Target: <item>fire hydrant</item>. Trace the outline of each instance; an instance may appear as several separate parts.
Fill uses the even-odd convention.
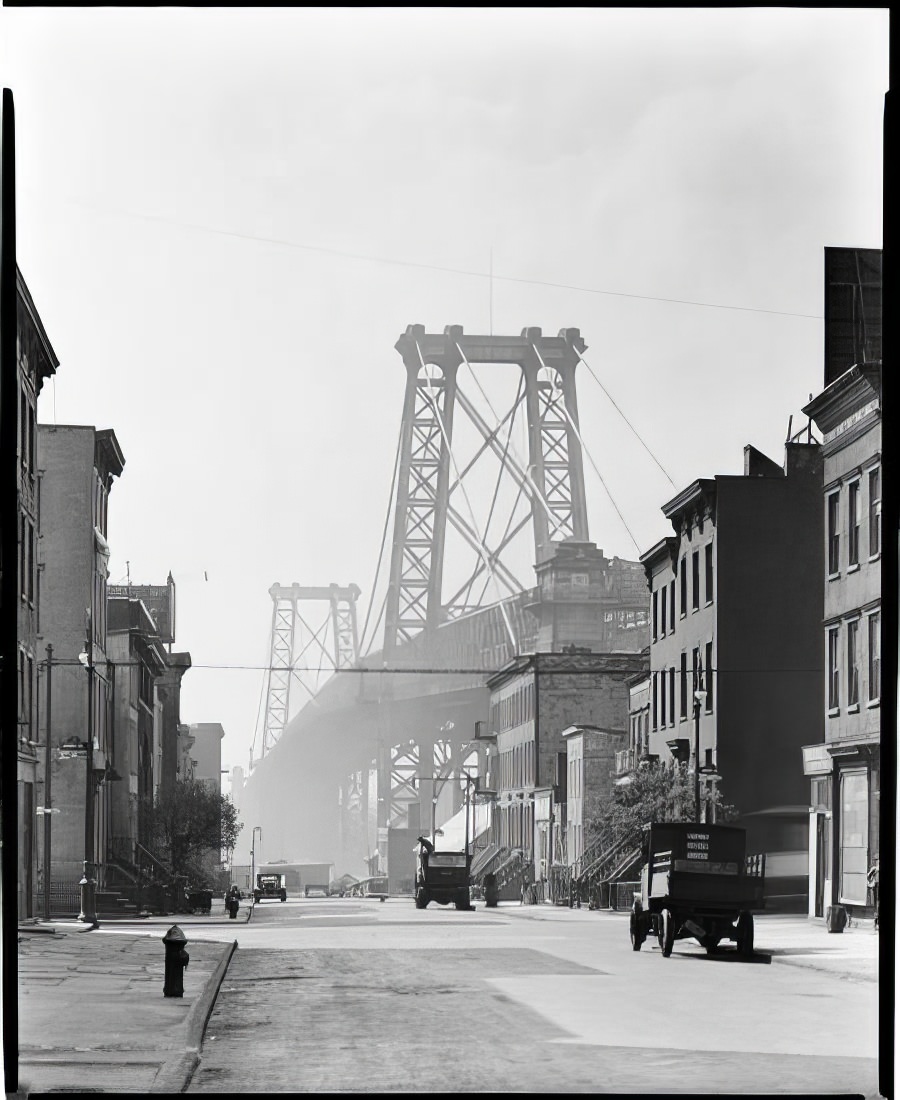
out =
[[[189,955],[184,948],[188,939],[177,925],[173,925],[163,938],[166,955],[165,959],[164,992],[164,997],[183,997],[184,993],[183,978],[183,972],[189,962]]]

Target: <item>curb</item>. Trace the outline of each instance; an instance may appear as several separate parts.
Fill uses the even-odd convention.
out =
[[[152,1084],[150,1093],[185,1092],[201,1059],[200,1052],[205,1031],[221,985],[234,952],[238,946],[236,939],[228,946],[201,994],[191,1007],[185,1020],[186,1046],[184,1051],[174,1055],[163,1064]]]

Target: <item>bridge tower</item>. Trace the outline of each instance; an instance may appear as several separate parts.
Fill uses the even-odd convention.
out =
[[[442,591],[445,541],[449,523],[476,554],[475,575],[490,570],[512,595],[522,590],[502,561],[503,550],[518,529],[490,549],[459,500],[466,498],[466,476],[472,469],[460,470],[452,460],[454,420],[461,413],[467,416],[488,449],[499,459],[503,475],[511,479],[530,501],[535,563],[545,560],[552,542],[570,538],[587,541],[588,527],[574,369],[586,347],[577,328],[562,329],[557,337],[544,337],[540,328],[525,328],[519,336],[466,336],[461,326],[447,326],[442,334],[427,334],[423,325],[410,325],[396,343],[407,373],[401,433],[391,561],[385,615],[384,656],[389,662],[393,650],[422,631],[432,631],[442,622],[474,608],[460,600],[464,589],[445,599]],[[458,383],[462,364],[472,367],[510,363],[519,367],[523,378],[514,402],[490,425],[479,410],[473,395]],[[502,442],[500,427],[509,422],[523,401],[527,412],[528,436],[527,466],[522,464]]]
[[[311,649],[334,670],[356,666],[359,659],[359,643],[356,613],[356,602],[361,590],[354,584],[344,588],[334,584],[326,587],[306,587],[295,583],[290,586],[282,586],[276,582],[269,590],[273,603],[270,656],[266,694],[266,702],[260,759],[279,741],[290,716],[289,707],[292,682],[296,674],[295,664]],[[309,627],[300,610],[300,605],[308,601],[326,601],[329,607],[327,620],[315,630]],[[307,627],[310,636],[302,650],[296,651],[298,628],[301,624]],[[330,633],[330,649],[326,644]]]
[[[525,587],[503,558],[516,534],[530,525],[533,544],[532,565],[550,558],[555,545],[567,539],[589,540],[575,378],[575,369],[586,346],[577,328],[562,329],[556,337],[544,336],[539,327],[524,328],[518,336],[465,335],[461,326],[447,326],[442,333],[427,333],[422,325],[409,325],[395,345],[407,372],[396,479],[392,552],[385,608],[384,667],[408,659],[399,651],[429,656],[429,640],[441,624],[501,599],[520,595]],[[406,819],[408,829],[430,829],[431,802],[442,788],[452,799],[451,812],[460,807],[462,772],[483,755],[473,741],[473,730],[458,729],[451,735],[436,716],[430,728],[423,728],[405,745],[382,746],[378,766],[378,829],[382,844],[392,823]],[[483,473],[475,464],[488,451],[494,457],[497,474],[490,514],[482,527],[476,519],[469,490]],[[471,568],[463,585],[444,593],[446,538],[451,528],[471,554]],[[518,388],[501,409],[492,406],[478,378],[485,371],[496,376],[500,365],[518,367]],[[515,492],[515,505],[504,530],[488,544],[488,531],[502,482]],[[461,417],[477,445],[473,458],[454,454],[454,430]],[[528,454],[518,457],[511,446],[514,425],[525,419]],[[490,577],[497,595],[485,602],[471,601],[475,581],[482,582],[481,601]],[[519,648],[516,633],[503,611],[512,654]]]

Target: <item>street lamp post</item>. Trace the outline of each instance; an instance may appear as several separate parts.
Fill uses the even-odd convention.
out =
[[[706,697],[706,692],[703,688],[702,665],[697,669],[697,687],[694,692],[694,717],[695,721],[694,738],[694,786],[695,820],[698,824],[701,820],[700,773],[700,711]]]
[[[251,867],[250,888],[251,894],[255,887],[255,862],[256,840],[256,834],[260,833],[260,841],[262,831],[261,827],[257,826],[252,829],[251,846]]]

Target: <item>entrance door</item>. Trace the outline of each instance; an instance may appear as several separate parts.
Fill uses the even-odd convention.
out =
[[[20,841],[19,864],[19,886],[18,917],[23,918],[33,916],[33,835],[34,811],[33,784],[29,782],[19,783],[20,805],[19,832]]]
[[[818,917],[824,917],[825,896],[830,897],[831,863],[831,840],[832,834],[830,813],[818,812],[816,816],[816,853],[814,915]]]

